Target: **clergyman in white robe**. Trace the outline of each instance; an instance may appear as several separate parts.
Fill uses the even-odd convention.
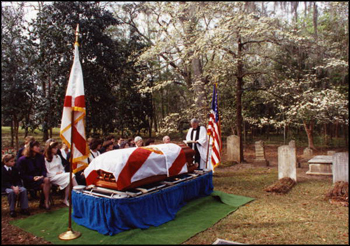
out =
[[[198,125],[198,121],[196,122],[192,122],[191,120],[191,126],[192,126],[188,131],[186,137],[186,141],[197,141],[197,143],[192,143],[194,144],[188,143],[188,145],[193,149],[199,153],[200,157],[199,165],[198,169],[208,169],[212,170],[208,164],[208,168],[206,165],[207,160],[208,142],[207,131],[205,127],[204,126],[200,126]],[[199,133],[196,132],[199,130]],[[195,123],[197,124],[192,124]]]

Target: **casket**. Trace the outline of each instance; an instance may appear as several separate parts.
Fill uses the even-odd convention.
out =
[[[180,145],[169,143],[167,144],[154,145],[136,148],[118,149],[104,153],[94,159],[84,171],[87,185],[93,185],[100,187],[121,191],[125,191],[149,184],[166,180],[187,173],[193,172],[198,166],[193,164],[193,158],[196,152],[186,145]]]

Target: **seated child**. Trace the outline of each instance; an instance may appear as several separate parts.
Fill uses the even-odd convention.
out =
[[[21,209],[21,213],[25,215],[30,215],[28,208],[28,201],[27,190],[22,185],[20,177],[18,170],[15,166],[15,156],[12,154],[5,154],[2,159],[3,164],[2,171],[2,191],[5,191],[7,193],[8,199],[10,206],[10,217],[16,217],[17,215],[15,211],[15,205],[18,196],[19,200]]]

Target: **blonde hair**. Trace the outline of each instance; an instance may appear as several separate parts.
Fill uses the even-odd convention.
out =
[[[28,144],[30,142],[35,141],[35,138],[32,136],[29,136],[25,137],[25,144]]]
[[[2,158],[3,165],[4,164],[8,162],[12,159],[15,159],[15,156],[12,154],[5,154]]]

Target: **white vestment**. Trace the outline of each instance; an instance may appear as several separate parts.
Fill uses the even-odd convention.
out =
[[[208,165],[208,167],[206,167],[207,156],[208,146],[207,129],[203,126],[198,126],[200,127],[199,138],[196,140],[195,140],[196,136],[196,133],[194,132],[191,140],[191,133],[193,130],[193,128],[190,128],[186,136],[186,141],[198,141],[197,147],[198,150],[201,158],[200,159],[199,168],[202,169],[208,169],[212,170],[211,165]],[[192,144],[192,149],[194,149],[194,145],[196,144]]]

